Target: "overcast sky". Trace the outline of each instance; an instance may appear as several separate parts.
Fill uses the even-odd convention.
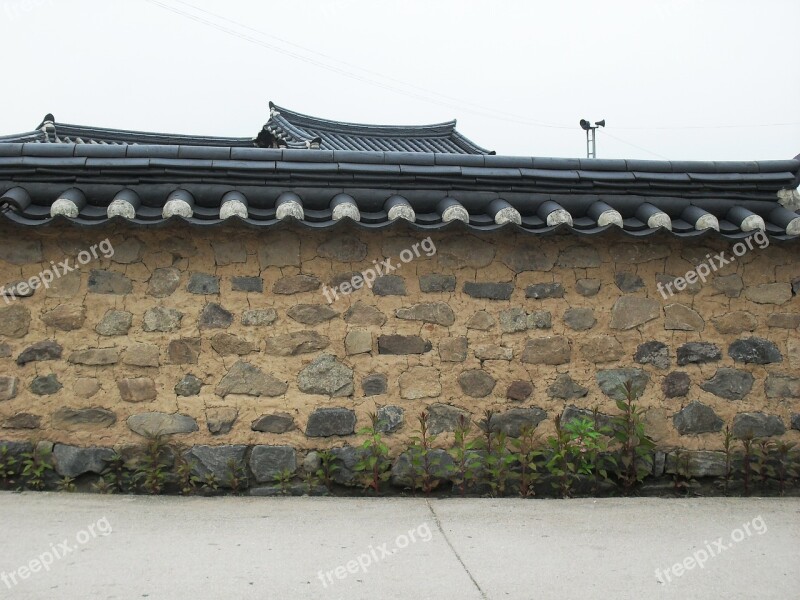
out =
[[[254,137],[268,118],[268,101],[319,117],[380,124],[419,124],[458,119],[458,129],[479,144],[504,155],[585,156],[585,137],[577,121],[606,119],[609,127],[598,136],[598,157],[693,159],[788,159],[800,153],[800,70],[796,24],[800,19],[798,0],[632,0],[581,1],[319,0],[263,1],[241,0],[0,0],[0,52],[4,81],[0,115],[0,134],[33,130],[49,111],[61,122],[140,130]]]

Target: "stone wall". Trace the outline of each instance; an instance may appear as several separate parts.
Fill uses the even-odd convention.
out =
[[[144,432],[162,430],[187,446],[220,445],[290,446],[301,451],[359,443],[354,431],[368,424],[368,412],[379,410],[386,419],[390,448],[398,453],[417,432],[416,415],[427,408],[444,444],[459,414],[468,413],[477,421],[487,408],[499,412],[499,424],[512,435],[525,423],[538,424],[543,436],[552,432],[552,417],[565,411],[595,408],[614,414],[613,385],[623,376],[647,384],[641,403],[647,410],[648,430],[662,448],[719,449],[722,426],[800,441],[800,387],[800,252],[797,245],[758,247],[675,296],[665,300],[656,288],[731,245],[720,240],[678,241],[668,235],[636,242],[615,234],[597,237],[435,233],[436,254],[401,263],[400,253],[425,237],[418,233],[365,233],[358,230],[257,232],[245,230],[172,228],[159,230],[3,229],[0,233],[0,286],[26,279],[108,237],[115,251],[113,258],[94,260],[27,296],[0,303],[0,439],[105,447],[141,442]],[[374,284],[327,304],[323,286],[339,285],[385,257],[400,267]]]

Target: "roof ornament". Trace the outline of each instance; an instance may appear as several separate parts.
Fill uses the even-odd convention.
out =
[[[338,221],[346,217],[357,222],[361,220],[360,211],[354,199],[350,196],[346,194],[337,194],[332,200],[330,204],[332,212],[332,218],[334,221]]]
[[[441,214],[442,222],[447,223],[456,220],[469,224],[469,214],[466,208],[456,200],[448,197],[440,201],[437,207],[437,211]]]
[[[800,210],[800,191],[797,189],[782,189],[777,192],[778,202],[780,204],[787,209],[794,211]]]
[[[111,218],[119,216],[132,221],[136,216],[136,211],[142,203],[139,197],[133,190],[125,189],[117,193],[107,209],[107,217]]]
[[[400,195],[393,195],[384,203],[384,210],[386,210],[389,220],[403,219],[412,223],[416,221],[416,215],[414,210],[408,201]]]
[[[522,222],[520,213],[511,205],[506,201],[501,199],[497,199],[492,201],[487,209],[487,213],[491,216],[493,216],[496,224],[501,225],[512,223],[519,225],[521,225]]]
[[[223,197],[221,201],[220,212],[220,219],[224,220],[236,216],[242,219],[247,219],[249,215],[247,199],[242,193],[235,191],[228,191]]]
[[[280,195],[275,204],[276,216],[277,220],[284,220],[290,217],[299,220],[304,220],[304,211],[301,199],[298,195],[292,192],[285,192]]]
[[[51,217],[62,216],[70,218],[77,218],[82,208],[86,206],[87,202],[83,192],[77,189],[73,188],[63,192],[55,202],[51,205],[50,212]]]
[[[169,196],[162,210],[162,217],[165,219],[175,216],[182,217],[186,219],[192,218],[193,214],[194,200],[192,194],[185,190],[175,190]]]
[[[554,227],[563,224],[573,227],[573,219],[571,214],[559,204],[554,201],[549,200],[542,203],[537,210],[537,215],[546,223],[548,227]]]

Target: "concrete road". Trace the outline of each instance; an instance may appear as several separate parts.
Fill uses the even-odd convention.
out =
[[[614,599],[800,598],[800,499],[738,499],[474,500],[275,498],[193,498],[1,493],[0,597],[31,599],[238,599],[434,599]]]

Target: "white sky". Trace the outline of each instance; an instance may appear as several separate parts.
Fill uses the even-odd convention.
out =
[[[301,112],[331,119],[384,124],[419,124],[458,119],[458,129],[479,144],[504,155],[585,156],[585,137],[577,121],[607,119],[608,127],[598,137],[598,158],[617,157],[721,160],[791,158],[800,153],[800,71],[796,25],[800,18],[798,0],[604,0],[475,2],[468,0],[311,0],[269,1],[155,0],[233,31],[236,36],[161,8],[150,0],[0,0],[0,58],[4,83],[0,103],[0,134],[33,130],[49,111],[61,122],[129,129],[254,137],[268,117],[268,100]],[[212,11],[245,27],[196,10]],[[532,121],[565,127],[538,127]],[[311,59],[298,61],[286,52]]]

